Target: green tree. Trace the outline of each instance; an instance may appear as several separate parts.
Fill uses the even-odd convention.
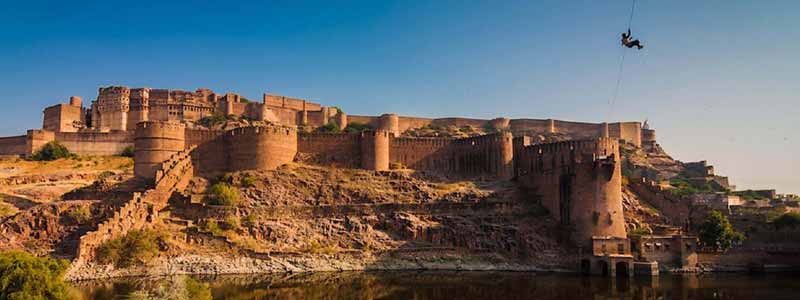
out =
[[[71,158],[75,156],[74,154],[70,153],[67,148],[56,141],[52,141],[47,143],[39,150],[32,155],[31,159],[35,161],[50,161],[59,159],[64,158]]]
[[[715,210],[712,210],[701,225],[699,236],[701,242],[706,246],[712,247],[717,250],[725,250],[731,248],[734,243],[742,241],[744,237],[741,233],[734,231],[727,217],[720,212]]]
[[[24,252],[13,251],[0,253],[0,300],[59,300],[74,299],[63,280],[63,275],[69,264],[66,260],[58,260],[46,257],[37,257]]]

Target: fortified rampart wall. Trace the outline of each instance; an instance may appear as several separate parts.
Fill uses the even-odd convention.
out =
[[[141,230],[151,227],[159,222],[159,211],[167,206],[168,201],[173,192],[185,189],[193,175],[193,168],[191,154],[195,148],[194,146],[187,149],[177,152],[161,163],[156,170],[154,180],[154,188],[147,190],[143,193],[135,193],[131,199],[114,212],[113,216],[98,225],[96,230],[84,234],[79,241],[76,262],[85,263],[93,261],[96,255],[96,249],[104,243],[125,236],[130,230]]]
[[[269,170],[274,169],[281,165],[292,162],[297,152],[297,132],[293,128],[278,126],[271,126],[269,127],[243,127],[234,129],[226,132],[224,139],[228,157],[229,171],[235,171],[257,169]]]
[[[332,165],[355,168],[360,167],[361,161],[361,136],[356,134],[309,133],[299,133],[297,143],[297,153],[306,157],[302,160],[328,165]]]
[[[225,130],[191,129],[185,129],[185,143],[187,147],[197,146],[197,148],[192,152],[194,168],[197,173],[211,173],[226,172],[229,168],[228,161],[228,156],[224,155],[226,151],[224,139]]]
[[[121,131],[108,132],[110,133],[92,132],[54,132],[54,140],[63,145],[73,153],[80,155],[119,155],[126,148],[133,145],[132,135],[129,132]]]
[[[178,123],[149,121],[139,123],[136,127],[134,153],[134,174],[139,177],[151,179],[155,178],[157,170],[160,168],[161,163],[165,161],[170,157],[186,148],[185,135],[185,125]]]
[[[572,239],[580,245],[587,246],[592,236],[605,236],[625,238],[626,234],[622,205],[621,184],[621,169],[618,142],[614,139],[600,138],[590,140],[570,141],[528,146],[516,151],[522,156],[517,159],[517,167],[518,181],[541,197],[542,203],[560,223],[568,228],[574,228]]]
[[[446,172],[453,174],[468,175],[490,174],[503,178],[510,178],[513,170],[513,153],[512,138],[509,132],[461,139],[433,138],[395,138],[391,140],[390,151],[390,162],[399,164],[420,170],[432,170]]]
[[[14,155],[23,156],[28,154],[27,147],[27,135],[19,135],[21,136],[0,137],[0,156],[7,155]]]

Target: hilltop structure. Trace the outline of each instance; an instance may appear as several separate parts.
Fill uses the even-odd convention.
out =
[[[133,198],[120,217],[81,238],[78,260],[91,259],[94,247],[133,228],[143,228],[158,218],[158,209],[164,207],[171,193],[183,188],[191,176],[246,170],[270,170],[293,161],[312,161],[319,164],[379,171],[400,168],[439,172],[462,177],[490,177],[500,180],[515,180],[538,196],[529,200],[539,202],[548,209],[574,244],[587,251],[581,267],[592,273],[617,274],[616,269],[623,269],[625,274],[632,274],[633,258],[625,227],[622,204],[620,142],[639,147],[656,145],[654,130],[642,127],[640,122],[582,123],[555,120],[517,119],[418,118],[387,114],[376,116],[349,116],[341,110],[300,99],[264,94],[261,102],[252,102],[236,94],[219,95],[208,89],[188,91],[113,86],[99,89],[99,96],[85,109],[79,97],[71,97],[68,104],[60,104],[44,109],[43,129],[29,130],[26,135],[0,138],[0,155],[30,155],[47,142],[58,141],[74,153],[85,155],[119,154],[127,147],[134,146],[134,174],[150,182],[155,188]],[[465,138],[432,137],[420,138],[403,136],[403,132],[432,125],[469,126],[493,129],[491,134]],[[197,120],[218,115],[257,121],[270,125],[251,125],[230,129],[212,129],[193,125]],[[363,124],[373,129],[356,133],[319,133],[312,130],[331,123],[342,129],[353,123]],[[543,144],[532,143],[529,134],[566,133],[576,140]],[[142,221],[128,220],[123,216],[132,216]]]

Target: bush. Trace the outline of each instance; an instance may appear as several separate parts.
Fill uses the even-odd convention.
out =
[[[252,187],[254,186],[256,181],[256,177],[250,174],[244,174],[241,179],[240,186],[246,188]]]
[[[158,255],[159,249],[159,244],[164,242],[162,237],[155,232],[150,230],[131,230],[125,236],[111,240],[101,245],[97,250],[97,258],[99,262],[106,264],[113,264],[118,267],[127,267],[135,265],[146,264]]]
[[[241,228],[241,224],[240,220],[237,216],[233,215],[229,215],[225,217],[225,222],[226,226],[229,230],[233,230],[235,231]]]
[[[39,150],[32,155],[31,159],[35,161],[51,161],[64,158],[74,158],[77,156],[71,153],[67,148],[56,141],[52,141],[47,143]]]
[[[125,148],[124,148],[120,155],[124,157],[134,157],[134,150],[133,146],[129,146]]]
[[[347,124],[347,126],[344,131],[348,133],[359,133],[365,131],[371,130],[374,129],[370,125],[358,122],[351,122]]]
[[[66,212],[67,217],[77,224],[86,224],[90,222],[92,218],[91,210],[89,206],[77,206],[72,208]]]
[[[339,133],[342,131],[341,130],[337,124],[330,122],[326,124],[317,128],[315,131],[321,133]]]
[[[776,229],[789,228],[795,228],[800,227],[800,213],[794,212],[788,212],[777,217],[772,220],[772,222]]]
[[[201,225],[200,230],[204,232],[210,233],[213,235],[219,236],[223,234],[223,231],[215,219],[206,219]]]
[[[210,187],[206,194],[205,201],[208,204],[213,205],[238,206],[240,199],[240,195],[237,189],[233,187],[228,183],[224,182],[218,182]]]
[[[63,280],[63,275],[70,264],[65,260],[60,260],[44,257],[37,257],[27,253],[14,251],[0,253],[0,300],[44,299],[59,300],[74,299]]]
[[[715,210],[712,210],[701,225],[699,235],[700,241],[706,246],[714,248],[716,250],[725,250],[731,248],[733,244],[743,241],[744,237],[741,233],[734,231],[727,217],[720,212]]]
[[[215,125],[221,124],[226,122],[226,121],[230,119],[229,116],[227,116],[221,113],[216,113],[211,116],[204,117],[196,121],[196,123],[208,128],[212,127]]]
[[[105,170],[107,171],[103,171],[96,177],[100,180],[102,180],[115,175],[115,173],[111,171]]]
[[[649,230],[649,229],[640,227],[632,230],[628,232],[628,236],[636,236],[649,235],[653,233]]]

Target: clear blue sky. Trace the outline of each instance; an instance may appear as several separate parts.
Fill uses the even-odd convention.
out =
[[[88,101],[95,98],[98,86],[121,85],[194,90],[203,86],[219,92],[233,91],[257,100],[263,91],[306,98],[341,107],[350,114],[377,114],[387,112],[420,116],[521,117],[603,121],[608,113],[622,51],[617,40],[627,24],[631,1],[273,1],[195,1],[169,4],[153,1],[0,1],[0,88],[4,110],[0,110],[0,136],[16,134],[41,126],[41,109],[76,94]],[[643,51],[628,50],[620,93],[611,117],[617,120],[650,120],[663,146],[677,158],[686,161],[707,159],[742,188],[776,187],[781,192],[800,193],[800,127],[800,1],[672,1],[638,0],[632,30],[647,45]]]

